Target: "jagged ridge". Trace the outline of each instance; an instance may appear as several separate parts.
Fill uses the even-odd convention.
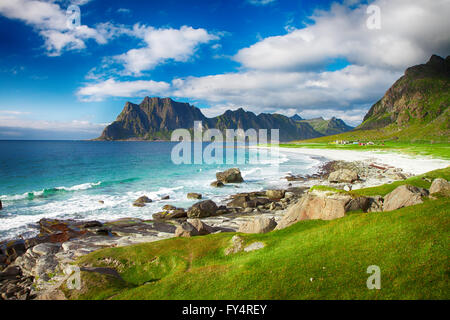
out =
[[[162,99],[155,97],[151,98],[147,97],[139,105],[127,102],[122,112],[113,123],[105,128],[102,134],[97,140],[170,140],[170,136],[172,131],[179,128],[192,129],[195,121],[202,121],[204,128],[216,128],[220,130],[241,128],[245,130],[252,128],[257,129],[268,129],[269,139],[270,137],[270,129],[280,129],[280,141],[288,141],[298,139],[307,139],[322,136],[322,134],[313,129],[313,127],[307,123],[300,123],[280,114],[270,114],[264,113],[256,115],[252,112],[245,111],[241,108],[234,111],[228,110],[224,114],[214,118],[206,118],[199,109],[187,103],[176,102],[169,98]]]

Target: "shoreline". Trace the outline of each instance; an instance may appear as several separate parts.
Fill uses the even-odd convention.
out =
[[[360,150],[362,151],[350,150],[322,149],[312,148],[299,148],[279,147],[283,152],[304,154],[306,155],[323,157],[332,160],[355,161],[377,162],[383,164],[394,167],[399,168],[408,173],[416,175],[422,174],[431,171],[444,168],[450,166],[450,161],[442,159],[438,159],[424,156],[410,156],[405,154],[385,151],[372,151]],[[259,148],[269,148],[267,147],[256,147]]]
[[[319,185],[347,191],[388,184],[398,180],[404,180],[412,176],[448,166],[449,162],[444,160],[414,158],[391,153],[380,153],[343,150],[280,148],[280,153],[287,153],[308,155],[315,163],[310,166],[315,168],[314,173],[309,175],[295,175],[280,177],[279,182],[274,188],[240,193],[238,190],[214,205],[214,212],[205,216],[201,215],[195,218],[186,214],[197,204],[205,202],[215,202],[205,199],[201,200],[187,210],[170,206],[164,212],[156,213],[148,220],[131,217],[105,221],[42,219],[37,223],[41,235],[29,239],[17,238],[0,242],[0,275],[2,270],[16,270],[26,294],[19,295],[28,299],[54,299],[63,297],[57,287],[67,279],[61,272],[80,257],[104,248],[120,247],[143,243],[153,242],[180,236],[197,236],[202,234],[191,233],[186,227],[194,219],[208,233],[239,232],[244,225],[251,224],[257,219],[264,219],[273,221],[275,225],[281,224],[291,207],[296,205],[304,195],[308,195],[312,186]],[[350,181],[329,181],[330,174],[341,170],[353,171],[357,178]],[[272,199],[268,194],[275,191],[283,194]],[[155,218],[158,213],[160,218]]]

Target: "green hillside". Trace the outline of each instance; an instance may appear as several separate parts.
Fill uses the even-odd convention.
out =
[[[383,98],[373,105],[366,115],[362,124],[351,131],[336,135],[312,139],[304,142],[313,143],[331,142],[336,140],[381,141],[385,140],[401,142],[407,142],[450,143],[450,56],[445,59],[433,55],[426,64],[418,65],[407,69],[404,74],[386,93]]]
[[[353,127],[347,125],[343,120],[333,117],[327,121],[321,117],[317,118],[305,120],[300,120],[296,122],[301,123],[307,123],[311,125],[316,131],[326,136],[333,135],[349,131],[353,129]]]
[[[178,238],[127,247],[100,250],[78,260],[80,265],[115,268],[123,279],[97,273],[82,272],[82,291],[65,291],[71,299],[450,299],[448,259],[450,240],[450,198],[441,198],[437,200],[427,200],[422,204],[390,212],[374,213],[354,212],[343,218],[331,221],[303,221],[285,229],[264,234],[250,235],[241,235],[247,245],[255,241],[263,241],[266,247],[257,251],[226,256],[224,252],[235,233],[226,233],[190,238]],[[419,176],[391,185],[354,191],[359,194],[370,195],[385,194],[402,182],[429,188],[430,183]],[[381,268],[381,290],[367,290],[367,266],[376,265]],[[431,179],[438,177],[450,178],[450,168],[427,173],[423,177]]]

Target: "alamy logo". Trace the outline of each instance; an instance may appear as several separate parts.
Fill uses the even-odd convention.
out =
[[[375,289],[380,290],[381,288],[381,272],[380,267],[375,265],[372,265],[367,268],[367,273],[372,275],[368,277],[366,284],[368,289],[371,290]]]
[[[81,11],[79,6],[75,5],[71,5],[67,8],[66,12],[67,20],[66,25],[67,23],[67,28],[72,30],[81,25]]]
[[[67,266],[64,270],[64,274],[68,277],[66,283],[68,289],[71,290],[81,290],[81,275],[80,268],[77,266]]]
[[[262,129],[257,130],[253,129],[244,130],[242,129],[225,129],[225,140],[223,132],[217,129],[211,129],[203,130],[203,126],[201,121],[195,121],[193,130],[180,129],[174,130],[171,136],[171,141],[176,142],[180,142],[172,149],[171,158],[173,163],[178,165],[183,164],[256,164],[261,163],[270,159],[273,165],[278,165],[279,155],[278,151],[279,139],[279,129],[270,129],[270,141],[268,141],[268,129]],[[263,145],[270,143],[271,148],[263,149],[259,149],[258,152],[249,152],[247,157],[247,153],[248,148],[257,146],[258,144]],[[205,148],[204,143],[209,143]],[[193,131],[193,137],[190,135]]]
[[[375,5],[368,5],[366,13],[371,16],[369,16],[366,22],[366,25],[369,30],[377,30],[381,29],[381,10],[379,6]]]

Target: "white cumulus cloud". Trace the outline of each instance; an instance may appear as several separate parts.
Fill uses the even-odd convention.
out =
[[[107,97],[137,97],[156,94],[162,94],[168,91],[171,86],[165,82],[158,82],[150,80],[146,81],[145,80],[131,81],[117,81],[113,78],[96,83],[88,84],[77,91],[77,94],[82,101],[100,101]]]
[[[218,36],[210,33],[206,30],[201,28],[197,29],[187,26],[183,26],[179,29],[169,28],[162,28],[158,29],[153,27],[143,26],[138,24],[133,27],[132,34],[144,41],[145,45],[143,48],[132,49],[125,53],[115,57],[116,61],[124,65],[125,70],[127,74],[140,75],[142,71],[150,70],[159,64],[163,63],[168,60],[180,62],[184,62],[194,55],[199,45],[213,40],[217,40]]]
[[[206,110],[207,115],[217,115],[227,108],[243,107],[254,112],[277,112],[289,115],[299,113],[305,117],[326,116],[339,116],[353,124],[361,121],[365,113],[402,74],[407,67],[426,62],[433,53],[446,57],[450,51],[450,39],[447,32],[450,28],[450,0],[425,1],[421,0],[377,0],[370,3],[381,9],[381,29],[368,29],[366,22],[368,18],[367,4],[349,0],[342,4],[334,3],[328,11],[316,11],[310,19],[310,23],[302,29],[290,29],[286,34],[262,39],[253,45],[238,51],[233,59],[241,63],[240,71],[197,77],[176,78],[169,83],[159,83],[160,89],[153,83],[149,83],[147,89],[155,95],[168,95],[182,99],[187,98],[209,103],[212,107]],[[113,80],[114,90],[104,86],[105,81],[87,85],[79,90],[79,95],[85,98],[104,99],[125,88],[121,93],[128,97],[141,96],[145,89],[145,80],[127,81]],[[150,68],[161,59],[174,59],[155,54],[141,55],[148,47],[133,51],[134,56],[125,54],[122,58],[129,71],[136,74],[142,70]],[[336,60],[348,61],[349,65],[337,71],[327,71],[327,65]],[[164,52],[165,41],[159,46],[149,40],[149,47],[156,45],[156,52]],[[180,59],[187,59],[180,49]],[[95,88],[94,93],[84,89]]]
[[[59,3],[54,1],[32,0],[2,0],[0,3],[0,14],[10,19],[16,19],[24,22],[32,27],[43,37],[45,42],[44,46],[50,56],[60,56],[64,50],[78,50],[86,48],[86,41],[90,39],[95,41],[99,44],[104,44],[110,39],[119,33],[121,29],[113,26],[109,23],[101,23],[92,28],[82,24],[82,12],[81,15],[81,25],[72,27],[68,25],[67,6],[71,4],[75,4],[80,6],[86,4],[90,0],[80,0],[67,3]]]

